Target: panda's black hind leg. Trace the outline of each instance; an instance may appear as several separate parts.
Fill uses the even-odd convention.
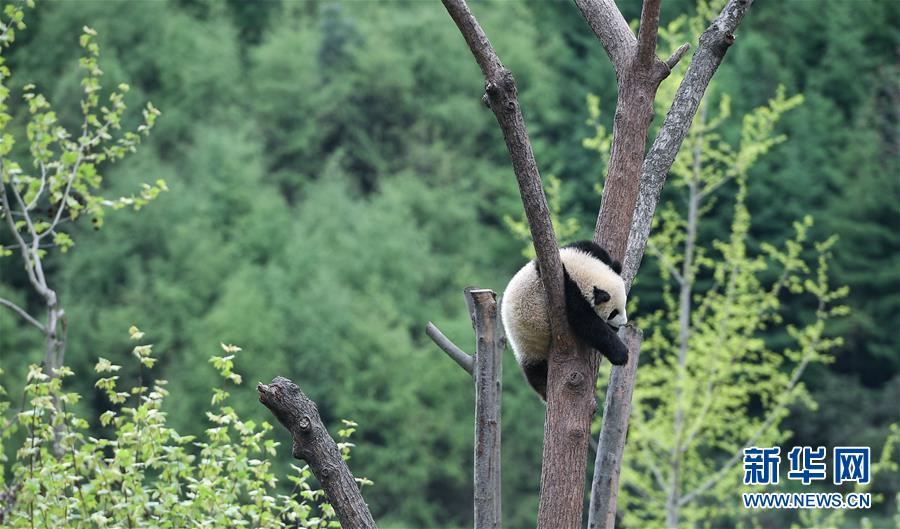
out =
[[[531,386],[541,397],[546,402],[546,397],[548,370],[548,361],[537,362],[522,364],[521,367],[528,382]]]
[[[578,286],[564,269],[564,288],[568,323],[578,338],[608,358],[613,365],[624,365],[628,359],[628,350],[609,325],[598,316],[589,302],[585,299]]]

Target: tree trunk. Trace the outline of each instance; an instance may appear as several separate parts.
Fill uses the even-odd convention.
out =
[[[501,525],[501,408],[502,384],[502,354],[505,348],[505,341],[502,327],[499,320],[495,292],[488,290],[469,290],[468,294],[474,305],[474,324],[476,333],[475,384],[474,502],[474,529],[499,529]]]
[[[375,529],[376,525],[368,508],[359,490],[359,486],[342,457],[336,444],[323,424],[315,403],[306,396],[294,382],[282,377],[277,377],[269,384],[257,384],[259,399],[291,433],[293,441],[292,455],[296,458],[305,460],[322,486],[341,524],[344,529]]]

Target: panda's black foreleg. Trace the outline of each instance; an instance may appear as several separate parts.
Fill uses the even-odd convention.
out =
[[[607,357],[613,365],[624,365],[628,359],[628,352],[626,347],[613,330],[595,311],[591,305],[584,297],[581,291],[564,268],[564,285],[567,316],[568,322],[573,331],[578,338]]]
[[[545,360],[538,362],[521,364],[521,367],[529,384],[541,397],[546,402],[547,381],[548,375],[548,362]]]

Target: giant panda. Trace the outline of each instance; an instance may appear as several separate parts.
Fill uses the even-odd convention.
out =
[[[560,257],[564,270],[564,291],[568,323],[577,338],[603,354],[615,365],[624,365],[628,358],[627,348],[616,335],[616,328],[627,323],[626,308],[626,293],[619,262],[612,259],[602,247],[591,241],[579,241],[560,248]],[[501,304],[501,318],[508,340],[529,384],[546,401],[548,358],[551,339],[547,300],[537,262],[532,260],[515,274],[505,289]]]

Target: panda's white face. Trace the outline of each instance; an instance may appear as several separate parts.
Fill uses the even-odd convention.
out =
[[[622,293],[617,292],[611,293],[596,286],[593,287],[593,303],[595,312],[612,327],[617,328],[627,323],[627,317],[624,305],[624,283],[622,286]]]
[[[560,257],[568,273],[579,287],[584,297],[593,307],[598,316],[611,326],[616,328],[627,323],[627,318],[625,309],[626,299],[626,292],[623,278],[611,268],[588,253],[575,248],[563,248],[560,252]]]

